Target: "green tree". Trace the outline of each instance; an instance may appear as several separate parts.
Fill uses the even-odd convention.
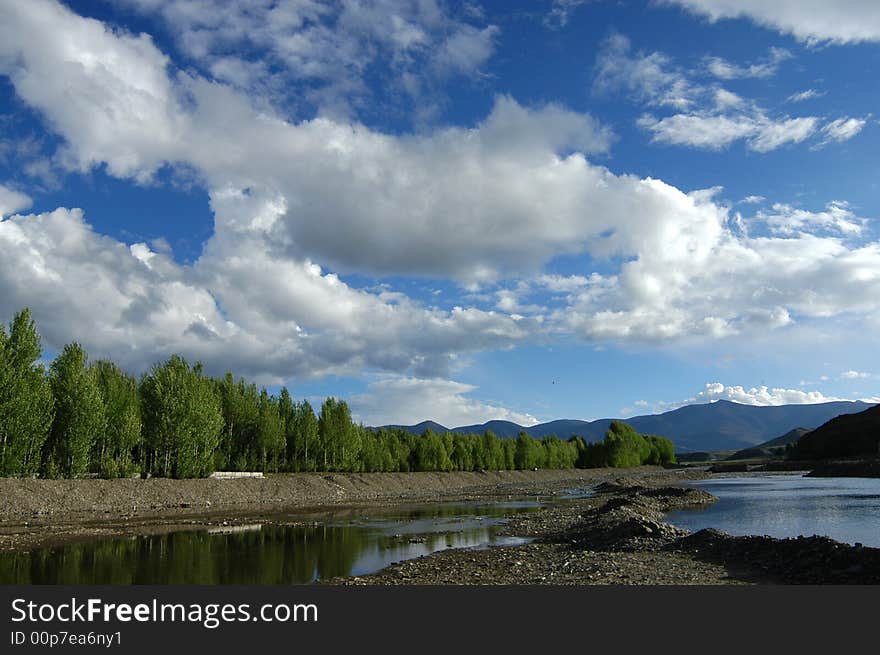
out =
[[[54,414],[54,399],[43,367],[39,362],[42,352],[40,338],[29,310],[24,309],[13,317],[8,334],[0,324],[0,476],[28,476],[37,473],[41,465],[41,451],[48,436]]]
[[[92,468],[104,477],[114,477],[129,476],[136,472],[142,444],[142,426],[140,400],[137,381],[132,377],[125,374],[115,363],[101,360],[93,364],[93,373],[102,397],[106,422],[106,430],[99,434],[93,448],[92,461]]]
[[[260,450],[261,470],[265,472],[278,472],[280,463],[283,461],[286,441],[283,421],[282,420],[277,399],[268,395],[267,391],[263,389],[260,394],[259,403],[258,428],[258,441]]]
[[[358,458],[360,448],[357,432],[351,418],[350,411],[346,402],[331,397],[326,399],[322,405],[318,422],[319,441],[322,454],[322,462],[323,470],[352,470],[353,462]]]
[[[147,469],[155,474],[167,477],[186,478],[207,476],[213,471],[215,451],[219,445],[224,424],[220,398],[212,381],[204,375],[200,365],[190,366],[181,356],[175,355],[164,363],[154,365],[150,373],[143,378],[141,386],[145,443],[148,448]]]
[[[316,471],[318,467],[320,450],[319,443],[319,421],[310,403],[305,399],[293,405],[293,421],[286,426],[288,458],[292,463],[292,469],[296,471]]]
[[[87,354],[77,342],[66,345],[50,367],[49,378],[55,403],[55,414],[48,443],[47,474],[52,475],[60,474],[70,477],[78,477],[88,472],[93,446],[104,433],[107,423],[103,398],[94,373],[87,365]]]

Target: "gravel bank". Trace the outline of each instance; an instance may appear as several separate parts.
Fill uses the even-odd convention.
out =
[[[825,538],[776,539],[768,537],[734,537],[713,529],[691,533],[662,522],[665,511],[714,502],[714,497],[704,491],[674,487],[649,486],[651,482],[668,484],[645,477],[601,484],[596,497],[530,514],[516,516],[508,523],[509,534],[534,537],[535,541],[522,546],[450,551],[397,564],[374,575],[334,580],[338,584],[517,584],[714,585],[767,583],[778,584],[880,584],[880,549],[851,546]]]

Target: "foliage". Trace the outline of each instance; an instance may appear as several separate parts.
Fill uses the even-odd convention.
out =
[[[140,399],[137,380],[125,374],[115,363],[101,360],[92,366],[94,376],[102,397],[106,422],[105,430],[99,434],[93,446],[91,470],[106,478],[130,476],[137,472],[142,444],[142,425]]]
[[[354,422],[346,401],[330,397],[323,402],[317,416],[308,400],[294,401],[286,387],[275,395],[229,373],[217,380],[206,376],[200,363],[192,365],[178,354],[155,366],[138,382],[110,361],[98,361],[89,367],[87,353],[76,343],[68,344],[46,372],[40,364],[41,342],[28,310],[21,311],[12,321],[8,334],[0,325],[0,475],[27,475],[78,476],[90,473],[105,477],[130,476],[137,472],[176,478],[204,477],[215,470],[304,471],[466,471],[662,464],[674,462],[673,444],[665,438],[639,434],[623,422],[613,421],[603,442],[588,444],[578,436],[564,441],[555,436],[536,439],[523,432],[515,439],[502,439],[488,430],[483,435],[427,431],[418,436],[400,428],[369,429]]]
[[[175,354],[165,363],[155,365],[150,373],[141,381],[141,391],[146,451],[146,468],[150,473],[168,477],[185,478],[208,476],[214,469],[214,453],[220,444],[224,421],[221,402],[213,381],[205,376],[200,365],[191,366],[181,357]]]
[[[8,334],[0,324],[0,476],[29,476],[37,473],[41,465],[41,453],[48,436],[54,414],[54,399],[45,371],[39,361],[42,354],[40,339],[29,311],[25,309],[17,314],[10,325]]]
[[[105,431],[107,421],[103,398],[94,371],[87,365],[87,355],[79,344],[73,343],[65,346],[61,354],[55,359],[50,368],[49,379],[54,398],[55,410],[45,461],[46,472],[53,476],[80,477],[88,472],[93,447]]]
[[[629,425],[621,421],[612,421],[603,441],[589,444],[585,444],[581,441],[576,442],[579,453],[578,466],[586,468],[605,467],[630,467],[648,464],[661,465],[675,463],[674,446],[669,439],[652,435],[641,435]]]

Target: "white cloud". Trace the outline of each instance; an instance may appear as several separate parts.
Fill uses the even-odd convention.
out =
[[[790,34],[807,43],[828,42],[843,44],[880,40],[880,5],[874,0],[836,0],[832,3],[825,0],[726,0],[661,0],[666,3],[680,5],[713,21],[724,19],[747,17],[764,26]]]
[[[767,152],[789,144],[801,143],[814,135],[819,128],[820,119],[812,116],[802,117],[774,116],[758,105],[716,84],[705,84],[694,79],[693,75],[678,68],[670,58],[658,52],[648,54],[633,52],[629,40],[621,35],[612,35],[604,44],[598,56],[595,72],[594,87],[597,91],[624,91],[635,99],[659,110],[670,108],[677,113],[659,117],[649,112],[638,119],[637,124],[652,135],[652,142],[714,150],[720,150],[737,141],[744,141],[749,149],[758,152]],[[708,58],[706,67],[715,76],[724,79],[740,77],[765,77],[773,73],[778,64],[791,56],[789,52],[775,47],[765,63],[739,66],[718,58]]]
[[[469,25],[461,25],[443,42],[435,63],[439,71],[444,75],[457,74],[474,75],[483,69],[493,53],[494,49],[494,42],[500,31],[496,26],[489,26],[483,29],[479,29]]]
[[[766,78],[775,75],[781,63],[793,57],[789,50],[774,47],[770,49],[769,56],[761,62],[742,66],[728,61],[720,57],[707,57],[706,66],[709,72],[716,77],[725,80],[741,78]]]
[[[770,210],[762,210],[756,215],[756,219],[765,222],[773,233],[789,236],[797,233],[814,232],[818,230],[831,232],[846,236],[859,236],[868,219],[857,217],[846,202],[836,201],[828,204],[824,211],[812,212],[796,208],[787,204],[775,203]]]
[[[865,379],[872,377],[870,373],[862,372],[854,370],[849,370],[841,373],[840,378],[848,380]]]
[[[692,105],[702,90],[694,87],[685,74],[673,67],[671,59],[662,53],[657,52],[646,55],[640,53],[632,54],[631,41],[621,34],[614,34],[605,40],[600,51],[595,65],[594,90],[601,92],[617,91],[622,90],[642,101],[654,106],[668,106],[677,109],[686,109]]]
[[[653,142],[716,150],[724,148],[736,141],[745,140],[749,148],[757,152],[767,152],[788,144],[802,142],[814,134],[817,128],[818,118],[811,117],[770,119],[761,112],[752,115],[740,114],[731,116],[706,113],[680,114],[658,119],[647,114],[638,120],[638,125],[651,133]]]
[[[564,28],[568,23],[571,16],[579,7],[592,1],[593,0],[552,0],[552,5],[550,11],[544,16],[543,21],[544,26],[550,29],[555,29]]]
[[[703,404],[723,400],[754,406],[776,406],[792,404],[814,404],[838,401],[852,400],[834,396],[826,395],[818,391],[805,391],[800,389],[770,388],[763,386],[747,388],[740,386],[731,386],[715,382],[706,384],[704,389],[693,396],[680,402],[663,402],[655,405],[655,412],[669,411],[686,405]],[[880,398],[873,397],[859,399],[865,402],[874,403],[880,402]]]
[[[822,129],[822,133],[825,137],[819,146],[825,145],[832,142],[840,143],[848,140],[860,133],[867,123],[867,119],[855,118],[840,118],[828,122]]]
[[[506,420],[525,426],[537,424],[537,419],[530,414],[513,411],[495,404],[487,403],[467,396],[477,390],[476,386],[455,381],[442,379],[421,379],[398,376],[388,376],[370,383],[366,392],[352,397],[351,402],[353,415],[365,424],[375,426],[390,424],[411,425],[426,420],[433,420],[449,428],[482,423],[491,420]]]
[[[0,315],[9,317],[24,305],[32,308],[48,347],[58,350],[69,339],[81,341],[94,356],[113,357],[137,372],[174,351],[203,360],[214,373],[229,369],[275,381],[304,376],[351,372],[365,369],[410,370],[427,375],[450,370],[461,353],[507,345],[523,339],[535,325],[495,313],[459,307],[447,312],[425,309],[392,293],[374,294],[353,289],[312,263],[272,258],[269,245],[252,238],[233,245],[223,239],[212,240],[205,255],[193,266],[181,266],[144,244],[126,245],[93,232],[80,211],[60,209],[47,214],[18,216],[0,222],[0,249],[6,253],[0,272]]]
[[[373,105],[385,103],[402,92],[417,101],[433,86],[433,76],[478,76],[494,52],[499,27],[485,24],[480,12],[464,11],[464,18],[454,15],[445,3],[435,0],[380,0],[334,3],[306,0],[123,0],[131,9],[162,19],[180,49],[194,62],[217,78],[238,88],[273,98],[277,103],[301,115],[313,105],[321,114],[338,117],[354,115],[368,97]],[[374,94],[370,86],[382,83],[385,93]],[[288,101],[292,87],[299,97],[292,107]],[[389,75],[376,76],[376,68],[388,66]]]
[[[153,44],[149,37],[115,33],[98,21],[81,18],[57,3],[36,0],[28,3],[3,2],[3,19],[0,23],[0,70],[9,75],[19,96],[46,115],[56,131],[64,135],[68,145],[60,154],[60,159],[70,167],[84,171],[104,161],[110,174],[145,179],[164,162],[183,136],[185,125],[172,83],[166,74],[168,59]]]
[[[811,88],[800,92],[795,93],[789,96],[788,99],[789,102],[801,102],[819,97],[825,96],[825,92],[820,92],[816,90]]]
[[[94,233],[76,209],[0,221],[4,257],[0,270],[0,312],[8,316],[24,305],[32,305],[51,346],[76,338],[94,352],[139,367],[173,350],[248,374],[278,378],[368,370],[429,377],[450,375],[464,354],[560,335],[631,341],[714,338],[784,327],[804,319],[880,313],[880,244],[841,239],[837,232],[852,219],[843,205],[809,214],[777,210],[797,230],[755,238],[733,227],[729,209],[716,199],[717,189],[687,193],[660,180],[616,173],[588,161],[588,154],[608,151],[612,133],[590,116],[553,105],[528,108],[502,95],[484,121],[472,126],[390,136],[356,122],[325,118],[290,122],[229,86],[191,74],[172,75],[165,57],[148,38],[116,33],[46,1],[12,4],[0,29],[0,69],[10,76],[20,99],[39,111],[66,145],[63,155],[67,164],[83,169],[106,163],[109,174],[145,180],[167,163],[184,169],[209,191],[216,229],[195,265],[178,266],[159,249],[136,243],[132,248]],[[477,305],[432,310],[393,290],[365,291],[345,283],[348,272],[367,276],[406,275],[450,279],[485,292]],[[505,311],[488,310],[501,289],[520,288],[554,293],[552,311],[513,296]],[[546,276],[542,267],[561,254],[601,263],[603,274],[589,268],[570,276]],[[662,99],[679,85],[659,67],[655,94]],[[403,29],[395,38],[403,50],[416,47],[419,34]],[[768,129],[765,141],[783,138]]]
[[[8,216],[23,209],[30,207],[32,203],[32,199],[25,194],[0,184],[0,221],[4,217]]]
[[[707,383],[705,389],[697,393],[687,404],[704,403],[723,399],[747,405],[772,406],[791,404],[813,404],[841,400],[840,398],[825,395],[818,391],[804,391],[799,389],[771,388],[764,386],[754,387],[747,389],[741,386],[727,386],[717,383]]]

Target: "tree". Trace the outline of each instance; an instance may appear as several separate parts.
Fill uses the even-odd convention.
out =
[[[293,420],[286,425],[288,456],[292,469],[296,471],[314,471],[318,469],[319,439],[319,422],[311,405],[307,400],[303,400],[293,405]]]
[[[55,404],[55,414],[47,447],[47,473],[53,476],[59,474],[69,477],[78,477],[88,472],[93,446],[103,434],[106,426],[106,416],[103,398],[93,371],[87,366],[87,356],[83,348],[76,342],[65,346],[61,354],[55,359],[50,368],[49,377]]]
[[[54,400],[43,366],[38,363],[42,353],[40,338],[29,311],[25,309],[15,315],[10,325],[9,335],[0,324],[0,476],[28,476],[37,473],[41,465],[41,450],[48,436],[54,414]]]
[[[92,469],[99,473],[105,478],[128,476],[136,472],[142,443],[142,426],[140,400],[137,381],[132,377],[125,374],[115,363],[101,360],[93,364],[93,372],[103,400],[106,419],[106,430],[98,436],[94,445],[92,459]]]
[[[145,444],[148,448],[147,471],[167,477],[186,478],[208,476],[214,469],[214,454],[220,443],[224,422],[220,399],[211,380],[204,376],[200,363],[192,367],[181,357],[175,354],[163,364],[156,364],[141,382]]]
[[[351,418],[347,402],[331,397],[326,399],[322,405],[318,422],[318,429],[320,446],[322,453],[322,462],[323,470],[353,470],[353,463],[358,459],[360,448],[357,432]]]
[[[260,449],[261,463],[261,470],[265,472],[278,472],[280,462],[283,458],[285,447],[285,434],[277,400],[269,396],[265,388],[260,393],[258,424],[258,441]]]

